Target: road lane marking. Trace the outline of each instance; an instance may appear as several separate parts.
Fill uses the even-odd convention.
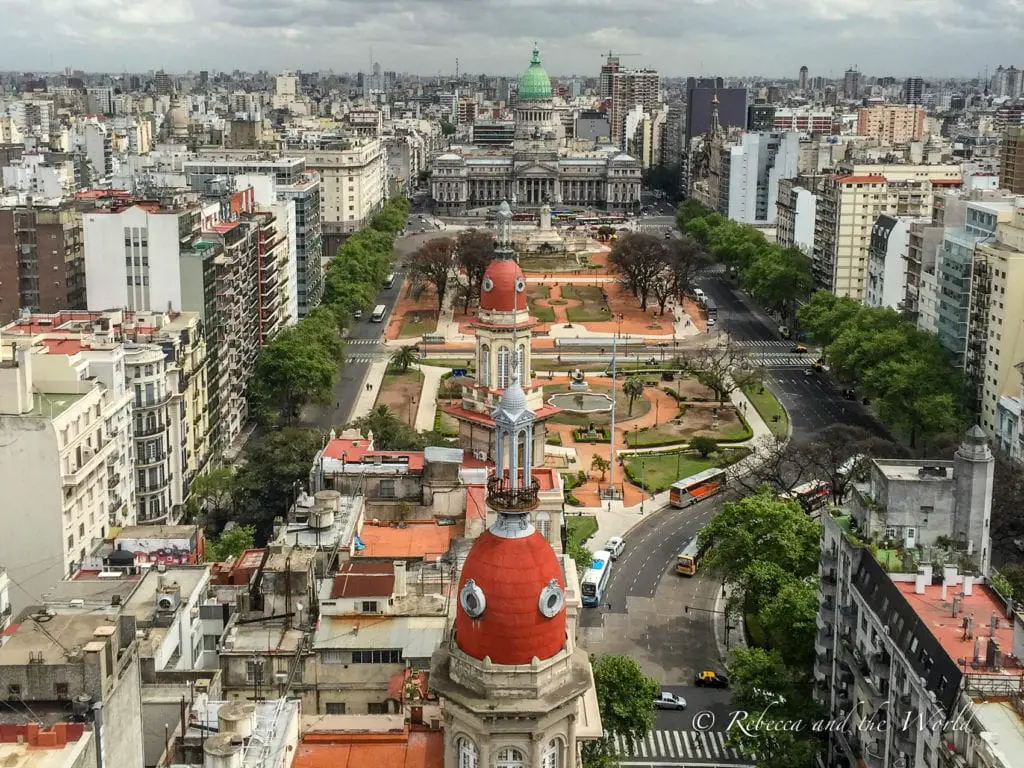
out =
[[[656,731],[657,736],[657,740],[659,753],[663,754],[667,753],[666,752],[665,742],[663,740],[662,731]],[[669,753],[667,756],[672,757]]]
[[[699,734],[701,742],[705,756],[710,757],[712,756],[706,734],[705,732],[701,731]]]
[[[675,744],[676,753],[679,757],[683,757],[683,752],[682,747],[680,741],[680,736],[679,731],[672,731]]]

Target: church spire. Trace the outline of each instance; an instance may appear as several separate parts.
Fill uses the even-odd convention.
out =
[[[716,138],[721,132],[721,128],[719,116],[719,102],[716,92],[712,97],[709,133]]]
[[[497,259],[506,260],[510,260],[514,258],[514,254],[512,246],[511,230],[512,212],[510,207],[507,201],[503,201],[500,206],[496,216],[496,237],[495,254]]]

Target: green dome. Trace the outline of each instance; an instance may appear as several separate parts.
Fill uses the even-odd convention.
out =
[[[519,101],[542,101],[551,99],[552,95],[550,78],[541,65],[538,48],[535,44],[530,65],[520,79],[518,97]]]

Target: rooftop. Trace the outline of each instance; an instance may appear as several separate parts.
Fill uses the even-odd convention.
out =
[[[306,733],[296,751],[291,768],[444,768],[444,733],[440,730],[410,730],[402,724],[386,730],[368,730],[359,725],[353,724],[353,730],[328,733]],[[346,716],[334,716],[329,720],[343,720]],[[352,720],[364,720],[354,716]]]
[[[83,756],[90,754],[86,751],[95,749],[91,732],[85,730],[81,723],[58,723],[51,730],[43,731],[36,725],[4,726],[0,746],[0,765],[15,768],[63,768],[84,763]]]
[[[314,646],[318,649],[352,650],[373,649],[401,649],[403,660],[430,658],[443,640],[448,623],[447,615],[434,616],[361,616],[357,617],[321,616],[314,638]]]
[[[226,632],[221,648],[221,653],[246,654],[289,654],[294,655],[303,642],[304,632],[286,625],[284,620],[263,623],[243,624],[232,624]]]
[[[123,606],[122,613],[136,616],[136,620],[144,624],[152,621],[156,613],[156,600],[161,578],[167,586],[176,585],[180,588],[181,605],[187,604],[195,591],[208,581],[209,567],[204,566],[169,566],[164,573],[154,572],[151,568],[139,583],[137,588]]]
[[[51,419],[58,416],[67,410],[83,397],[86,393],[34,393],[33,398],[34,406],[29,416],[46,417]]]
[[[932,482],[952,479],[954,463],[950,461],[925,461],[884,459],[886,460],[875,460],[874,463],[885,477],[890,480],[919,481]],[[936,470],[922,473],[922,469]],[[945,474],[938,472],[939,468],[945,470]]]
[[[982,731],[981,739],[986,741],[994,757],[1000,758],[1002,765],[1009,766],[1017,764],[1020,755],[1024,755],[1024,719],[1021,712],[1014,707],[1013,703],[1003,700],[993,700],[991,701],[975,701],[973,705],[973,713]],[[1015,756],[1011,761],[1011,756]]]
[[[994,617],[996,621],[995,636],[1004,657],[1013,652],[1013,622],[1005,618],[1006,606],[981,584],[974,584],[971,595],[964,595],[962,586],[947,588],[944,598],[942,585],[925,585],[923,594],[916,594],[914,581],[896,581],[896,585],[912,609],[954,662],[963,667],[959,660],[966,660],[969,669],[976,650],[976,639],[983,640],[979,647],[983,662],[989,637],[993,635],[990,623]],[[1002,669],[1000,673],[990,668],[985,669],[986,674],[1000,674],[1016,677],[1020,677],[1020,669],[1015,666],[1010,670]],[[965,618],[974,616],[973,639],[966,639],[963,624]],[[953,614],[953,599],[955,594],[959,599],[959,609],[957,615]]]
[[[97,639],[104,639],[115,631],[116,618],[111,618],[105,615],[85,614],[59,614],[41,622],[28,618],[7,634],[8,639],[0,649],[0,666],[16,666],[27,665],[31,658],[42,658],[42,663],[52,665],[62,665],[68,662],[66,649],[82,648]]]
[[[393,564],[386,562],[350,561],[342,564],[331,586],[330,599],[350,597],[390,597],[394,591],[395,578]]]
[[[300,702],[296,699],[276,699],[256,702],[255,719],[251,737],[245,743],[239,765],[245,768],[283,768],[289,765],[294,736],[300,714]],[[189,728],[185,735],[185,741],[194,744],[202,744],[219,726],[218,715],[222,707],[234,705],[238,702],[209,701],[197,700]]]
[[[365,559],[413,559],[436,560],[449,550],[452,538],[462,535],[464,526],[438,525],[434,520],[428,521],[408,521],[404,527],[391,527],[390,524],[375,525],[368,521],[364,522],[359,532],[359,537],[365,547],[357,552],[359,557]]]

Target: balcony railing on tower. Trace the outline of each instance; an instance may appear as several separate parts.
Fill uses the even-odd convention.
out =
[[[498,511],[527,511],[535,508],[538,504],[539,485],[535,479],[526,488],[519,485],[512,487],[507,477],[492,476],[487,480],[488,504]]]

